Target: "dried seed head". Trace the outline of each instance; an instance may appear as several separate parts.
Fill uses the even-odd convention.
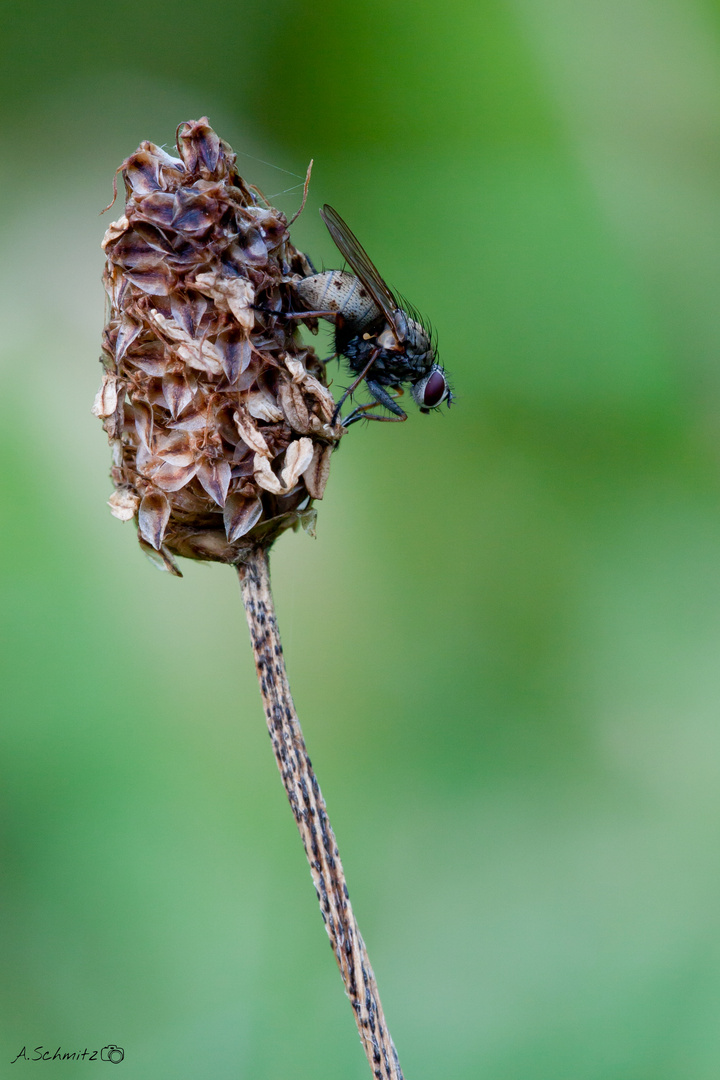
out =
[[[254,547],[268,545],[289,526],[313,525],[312,499],[322,499],[331,453],[345,429],[331,425],[335,405],[316,354],[300,342],[295,322],[281,316],[293,308],[292,283],[309,272],[308,260],[290,244],[286,219],[238,176],[234,154],[203,119],[179,125],[176,158],[147,141],[119,167],[126,187],[126,214],[108,228],[103,244],[107,259],[104,281],[110,304],[103,339],[104,377],[92,410],[102,420],[113,450],[111,512],[122,520],[136,519],[139,542],[158,565],[179,574],[172,556],[240,563]]]

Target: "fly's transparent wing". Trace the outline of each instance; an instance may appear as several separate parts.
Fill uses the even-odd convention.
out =
[[[357,238],[337,212],[330,206],[325,204],[320,211],[321,216],[327,227],[337,247],[357,276],[366,287],[385,316],[399,343],[405,339],[404,320],[399,317],[399,306],[396,299],[382,278]]]

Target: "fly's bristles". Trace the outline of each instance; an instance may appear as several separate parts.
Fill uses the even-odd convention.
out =
[[[122,520],[136,520],[140,545],[162,567],[178,574],[173,555],[238,564],[254,548],[268,545],[288,527],[314,524],[312,500],[322,498],[332,452],[344,429],[331,426],[335,405],[316,354],[301,343],[294,322],[274,313],[292,309],[291,285],[309,272],[307,260],[290,242],[286,217],[268,204],[237,173],[234,154],[203,118],[178,127],[177,158],[147,141],[119,167],[126,190],[125,214],[108,228],[103,243],[107,261],[103,278],[110,305],[101,348],[104,374],[93,408],[107,432],[113,451],[111,512]]]

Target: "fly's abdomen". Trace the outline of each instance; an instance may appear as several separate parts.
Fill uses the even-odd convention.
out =
[[[381,316],[380,310],[368,291],[359,278],[345,271],[332,270],[305,277],[295,287],[300,299],[308,310],[336,312],[341,315],[359,332],[376,322]]]

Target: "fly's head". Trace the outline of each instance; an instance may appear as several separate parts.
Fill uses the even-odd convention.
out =
[[[437,408],[446,400],[448,407],[452,404],[453,396],[444,369],[438,363],[433,363],[431,370],[410,388],[412,396],[422,413],[427,413]]]

